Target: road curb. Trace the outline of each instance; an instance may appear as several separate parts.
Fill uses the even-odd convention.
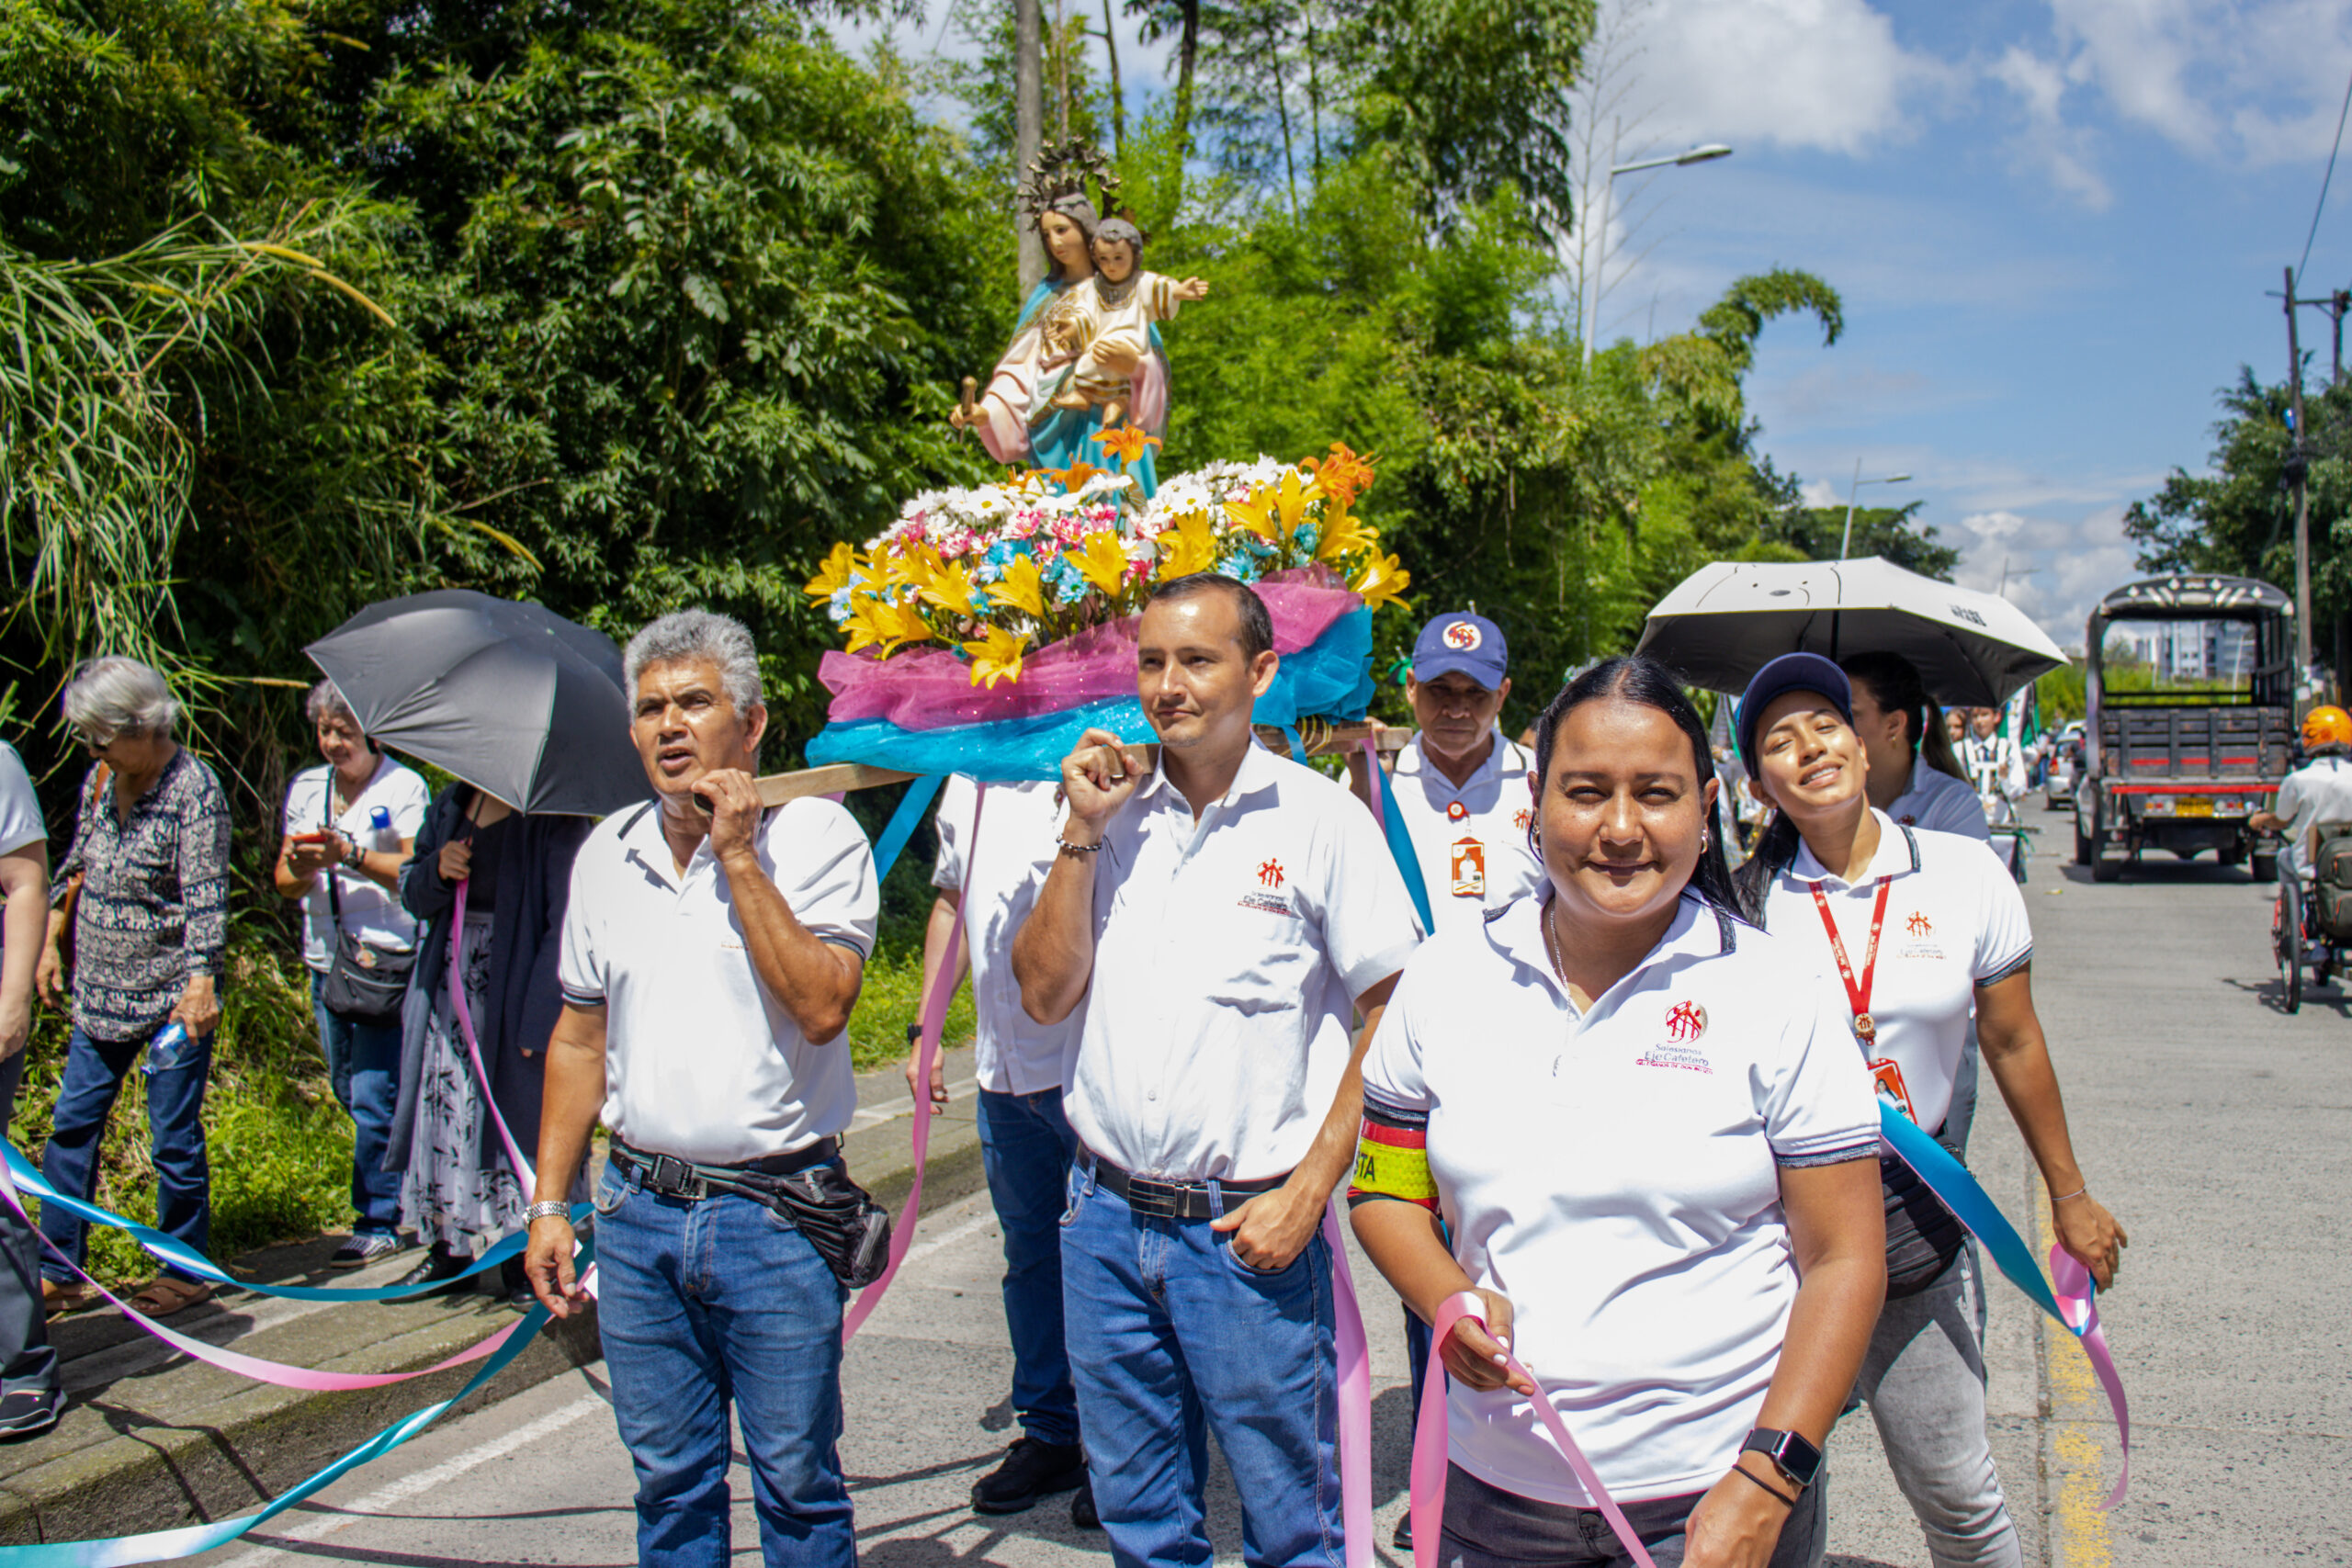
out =
[[[69,1401],[63,1420],[45,1437],[0,1449],[0,1545],[62,1542],[153,1531],[247,1514],[411,1413],[453,1394],[479,1370],[471,1364],[382,1389],[318,1393],[263,1385],[170,1352],[112,1313],[79,1313],[52,1323]],[[512,1307],[481,1295],[317,1308],[226,1290],[214,1304],[175,1318],[175,1329],[265,1359],[327,1371],[374,1373],[414,1371],[444,1360],[514,1320]],[[895,1214],[912,1183],[910,1102],[899,1065],[860,1076],[859,1102],[868,1108],[843,1144],[853,1175]],[[967,1048],[946,1056],[952,1104],[932,1121],[923,1208],[941,1209],[984,1186]],[[548,1327],[493,1381],[442,1419],[490,1406],[602,1356],[594,1310]],[[324,1236],[240,1258],[231,1270],[257,1281],[386,1285],[410,1267],[414,1252],[349,1277],[324,1274],[324,1258],[340,1238]]]

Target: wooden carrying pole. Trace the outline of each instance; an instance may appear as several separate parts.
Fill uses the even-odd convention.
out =
[[[763,805],[773,807],[797,798],[851,792],[906,782],[917,776],[910,773],[855,763],[843,763],[762,777],[756,780]],[[1340,754],[1360,746],[1371,730],[1368,725],[1362,724],[1301,731],[1308,757]],[[1289,740],[1282,729],[1268,725],[1257,727],[1258,739],[1280,755],[1290,755]],[[1412,734],[1404,728],[1385,731],[1377,744],[1384,752],[1400,751]]]

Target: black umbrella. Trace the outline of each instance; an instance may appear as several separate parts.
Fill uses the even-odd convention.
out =
[[[304,650],[342,693],[362,728],[380,742],[439,767],[526,813],[599,816],[650,797],[651,788],[628,735],[629,717],[620,652],[609,638],[532,604],[502,600],[470,591],[447,589],[372,604]]]

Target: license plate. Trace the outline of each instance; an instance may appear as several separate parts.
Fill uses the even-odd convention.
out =
[[[2194,817],[2210,818],[2214,815],[2214,806],[2211,797],[2193,795],[2185,795],[2175,798],[2175,815],[2181,817]]]

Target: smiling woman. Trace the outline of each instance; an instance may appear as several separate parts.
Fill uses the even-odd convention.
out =
[[[1542,1438],[1530,1398],[1560,1405],[1635,1538],[1609,1545],[1611,1562],[1643,1549],[1683,1549],[1668,1561],[1793,1568],[1817,1551],[1824,1513],[1810,1483],[1880,1307],[1882,1232],[1872,1178],[1876,1138],[1867,1077],[1815,998],[1792,986],[1786,947],[1736,919],[1712,807],[1716,785],[1703,724],[1666,670],[1646,659],[1620,657],[1595,667],[1556,696],[1537,724],[1539,795],[1534,840],[1546,885],[1476,925],[1443,930],[1412,956],[1364,1060],[1364,1140],[1350,1205],[1365,1252],[1425,1322],[1465,1291],[1481,1303],[1440,1343],[1455,1416],[1442,1555],[1484,1568],[1589,1549],[1581,1514],[1599,1505]],[[1502,1369],[1505,1349],[1546,1373],[1541,1386]]]

